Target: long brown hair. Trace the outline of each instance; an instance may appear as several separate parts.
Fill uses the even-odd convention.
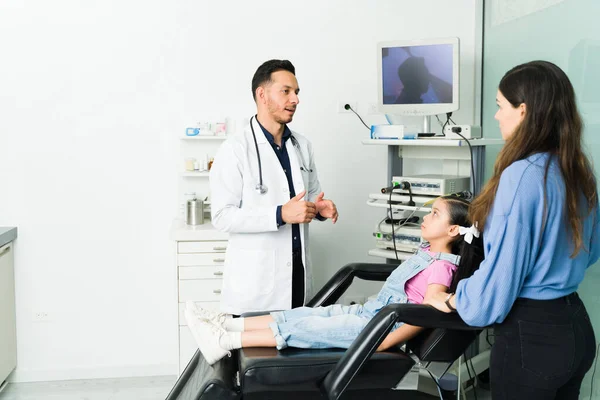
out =
[[[582,233],[582,220],[584,216],[578,210],[583,194],[587,208],[587,215],[598,204],[596,182],[592,167],[582,148],[582,121],[576,105],[574,89],[565,73],[555,64],[544,61],[533,61],[514,67],[506,73],[499,84],[499,90],[512,106],[517,107],[523,103],[527,106],[523,120],[503,147],[496,160],[492,177],[472,204],[470,215],[471,221],[478,221],[479,227],[483,229],[494,200],[499,185],[501,173],[512,163],[526,158],[536,153],[547,152],[556,158],[565,184],[567,216],[575,247],[571,257],[576,255],[583,246]],[[552,157],[548,157],[543,183],[546,183],[549,165]],[[544,210],[546,210],[546,194],[544,185]]]

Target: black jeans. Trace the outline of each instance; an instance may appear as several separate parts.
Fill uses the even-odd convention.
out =
[[[558,299],[548,300],[517,299],[505,321],[494,328],[495,340],[491,353],[490,372],[492,395],[493,400],[514,399],[578,399],[581,383],[586,373],[591,367],[595,357],[595,337],[588,313],[576,292]]]
[[[300,307],[304,305],[305,289],[305,279],[304,268],[302,260],[302,253],[301,249],[293,249],[292,274],[292,308]]]

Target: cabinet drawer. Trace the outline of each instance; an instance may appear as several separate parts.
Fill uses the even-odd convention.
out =
[[[219,303],[217,302],[195,302],[199,308],[200,307],[201,307],[205,309],[217,312],[219,311]],[[185,305],[185,303],[179,303],[179,326],[187,326],[187,322],[184,315]]]
[[[224,266],[191,266],[189,267],[183,266],[179,268],[179,280],[202,279],[221,279],[223,275]]]
[[[181,373],[185,368],[194,354],[198,347],[188,327],[184,326],[179,328],[179,372]]]
[[[0,383],[4,381],[17,365],[17,341],[15,303],[15,289],[13,248],[11,243],[4,246],[0,246]]]
[[[204,266],[219,265],[223,265],[225,261],[225,253],[199,253],[197,254],[178,254],[177,258],[178,260],[178,266]]]
[[[226,251],[227,247],[227,241],[196,241],[194,242],[178,242],[178,253],[221,253]]]
[[[196,301],[219,302],[221,298],[222,279],[207,279],[203,280],[179,280],[179,302],[185,303],[187,301]]]

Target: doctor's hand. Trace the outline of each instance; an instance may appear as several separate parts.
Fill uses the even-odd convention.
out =
[[[326,218],[330,218],[334,224],[337,222],[338,216],[337,208],[332,200],[324,199],[324,192],[322,192],[315,198],[315,204],[316,210],[321,216]]]
[[[281,212],[283,221],[287,223],[310,223],[315,217],[317,212],[314,203],[302,200],[306,193],[306,191],[302,191],[288,202],[282,206]]]

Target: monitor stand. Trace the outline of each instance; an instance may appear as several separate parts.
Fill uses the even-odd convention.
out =
[[[423,120],[422,131],[416,135],[421,138],[426,137],[432,137],[436,135],[431,129],[431,116],[423,116]],[[400,117],[393,114],[386,114],[386,118],[390,124],[402,124],[401,121],[397,121],[395,117]]]
[[[435,135],[435,133],[431,131],[431,116],[424,116],[423,119],[423,131],[418,133],[418,137],[431,137]]]

